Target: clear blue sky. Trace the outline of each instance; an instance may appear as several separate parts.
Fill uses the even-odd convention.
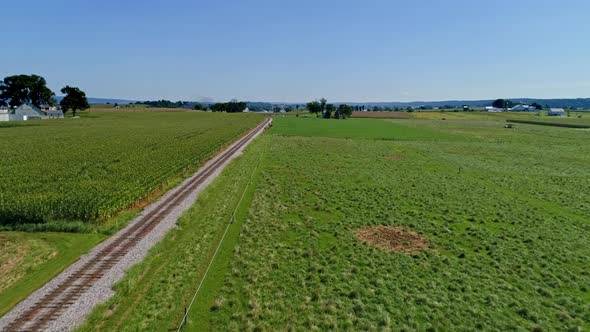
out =
[[[503,97],[590,97],[590,0],[357,0],[220,0],[216,1],[88,0],[22,0],[16,1],[2,0],[0,20],[2,31],[0,41],[0,76],[24,73],[34,73],[44,76],[54,92],[66,84],[78,86],[94,97],[145,99],[199,100],[203,98],[301,102],[324,96],[332,101],[395,101],[498,98]]]

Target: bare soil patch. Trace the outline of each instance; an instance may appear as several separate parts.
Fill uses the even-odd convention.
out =
[[[373,226],[357,230],[354,234],[358,239],[366,244],[388,252],[398,252],[408,254],[417,254],[431,247],[425,237],[413,231],[397,226]]]
[[[402,159],[402,156],[398,154],[394,154],[392,155],[387,155],[383,157],[386,159],[393,160],[397,160]]]

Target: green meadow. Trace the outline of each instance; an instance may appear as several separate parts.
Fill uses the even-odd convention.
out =
[[[186,330],[459,330],[581,330],[590,328],[590,219],[590,131],[520,124],[506,130],[503,119],[430,119],[384,120],[362,119],[331,120],[297,117],[275,117],[273,130],[259,138],[219,177],[162,243],[119,284],[115,297],[96,310],[81,330],[163,330],[177,327],[201,280],[233,211],[239,211],[189,312]],[[354,236],[355,230],[378,225],[403,227],[423,235],[431,247],[416,255],[385,251],[366,245]],[[238,201],[252,173],[253,178],[239,207]]]

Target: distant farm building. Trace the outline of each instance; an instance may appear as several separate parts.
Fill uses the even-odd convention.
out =
[[[23,121],[39,119],[61,118],[65,117],[64,116],[63,112],[54,107],[44,107],[43,110],[31,104],[25,103],[13,109],[6,109],[0,110],[0,121]]]
[[[30,104],[23,104],[13,109],[8,112],[8,119],[5,121],[23,121],[35,119],[42,119],[43,115],[40,109]]]
[[[0,122],[7,121],[9,121],[9,114],[8,116],[9,109],[5,107],[1,106],[0,107]]]
[[[548,112],[548,116],[564,116],[565,114],[565,112],[563,108],[550,108]]]
[[[489,106],[485,107],[485,109],[487,112],[501,112],[504,111],[500,108],[497,108],[492,106]]]
[[[536,110],[537,109],[533,106],[523,104],[519,104],[511,108],[510,110],[514,112],[532,112]]]

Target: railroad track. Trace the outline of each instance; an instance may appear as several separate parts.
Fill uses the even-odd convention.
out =
[[[272,120],[267,118],[264,122],[256,127],[219,155],[210,163],[205,165],[191,180],[185,182],[170,195],[132,225],[114,236],[114,240],[102,249],[91,259],[68,275],[64,280],[46,294],[39,300],[6,325],[2,331],[8,332],[17,331],[40,331],[46,329],[47,325],[59,318],[64,311],[72,306],[131,250],[134,246],[153,230],[170,212],[178,206],[238,151],[248,143],[250,139],[269,125]]]

